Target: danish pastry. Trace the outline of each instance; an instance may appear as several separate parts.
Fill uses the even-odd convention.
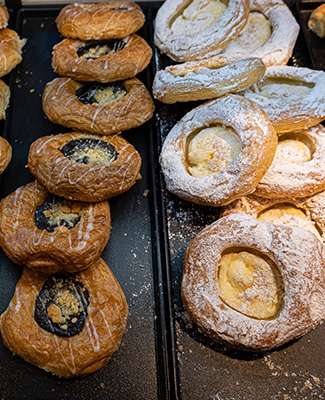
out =
[[[308,22],[308,27],[316,34],[321,38],[325,38],[325,4],[322,4],[313,11]]]
[[[231,93],[237,93],[248,88],[262,78],[265,72],[265,67],[262,61],[257,58],[250,58],[231,63],[221,57],[194,62],[190,62],[179,65],[170,66],[163,70],[157,72],[153,85],[153,93],[155,98],[165,103],[170,103],[210,99],[216,98]]]
[[[72,200],[91,202],[102,201],[122,193],[130,189],[139,177],[141,165],[141,157],[134,147],[119,135],[100,137],[79,133],[68,133],[52,136],[42,137],[31,145],[28,160],[28,167],[40,183],[46,187],[48,191],[62,197]]]
[[[1,7],[0,5],[0,29],[3,29],[7,27],[9,19],[9,14],[7,8],[7,7],[2,5]]]
[[[8,107],[10,98],[10,90],[8,86],[1,80],[0,81],[0,120],[2,120],[6,118],[6,111]]]
[[[11,160],[12,154],[12,150],[11,146],[7,141],[7,140],[2,137],[0,137],[0,174],[2,174],[4,172]]]
[[[87,268],[99,258],[108,241],[111,227],[110,209],[107,202],[92,204],[70,202],[51,195],[36,181],[19,188],[0,202],[0,244],[7,256],[15,263],[25,265],[30,268],[44,273],[77,272]]]
[[[137,31],[144,25],[145,19],[144,15],[139,5],[129,0],[112,0],[105,3],[87,3],[89,4],[75,3],[64,7],[59,14],[56,20],[57,27],[62,36],[75,39],[79,39],[84,41],[91,40],[98,40],[121,39]]]
[[[208,53],[212,51],[216,52],[221,52],[231,40],[237,37],[246,24],[249,11],[249,0],[230,0],[226,2],[222,0],[166,0],[158,11],[155,23],[155,43],[162,53],[166,53],[172,59],[179,62],[202,59]]]
[[[0,30],[0,55],[1,53],[0,62],[0,77],[6,75],[14,69],[22,60],[22,49],[25,43],[25,40],[21,40],[15,31],[7,28]]]
[[[246,214],[233,214],[220,220],[204,229],[190,244],[186,253],[182,286],[182,295],[183,301],[191,317],[204,333],[214,339],[225,341],[232,345],[255,351],[268,350],[282,345],[307,333],[323,321],[325,317],[325,282],[322,252],[322,243],[309,231],[294,227],[260,222]]]
[[[66,39],[54,46],[52,64],[54,71],[61,76],[66,76],[81,81],[94,81],[103,83],[128,79],[132,78],[145,69],[150,62],[152,54],[151,48],[146,41],[136,34],[133,34],[123,39],[83,42],[78,40]]]
[[[110,84],[100,84],[94,83],[86,84],[82,84],[69,78],[57,78],[46,85],[43,96],[43,109],[47,117],[53,122],[74,129],[102,135],[108,135],[140,126],[150,119],[153,115],[154,107],[153,101],[150,94],[142,82],[135,78],[121,82],[117,82]]]
[[[325,72],[302,68],[286,66],[279,66],[277,67],[271,67],[267,69],[264,79],[259,82],[250,89],[244,92],[245,97],[257,103],[269,116],[277,132],[280,133],[289,132],[306,129],[319,123],[325,119]]]
[[[280,0],[250,0],[250,11],[247,23],[238,37],[231,41],[221,54],[233,60],[249,57],[254,57],[261,58],[266,66],[286,64],[292,55],[299,31],[299,26],[291,12],[285,3]]]
[[[0,328],[3,341],[6,347],[27,361],[51,373],[61,377],[68,378],[90,374],[105,366],[114,352],[118,350],[123,335],[126,328],[128,309],[123,291],[110,269],[102,260],[98,260],[91,268],[75,275],[53,275],[48,277],[35,271],[25,269],[17,285],[13,298],[6,311],[1,315]]]
[[[184,199],[199,204],[214,206],[219,206],[227,204],[246,193],[247,194],[253,192],[270,165],[274,156],[277,143],[277,136],[265,113],[257,107],[253,103],[238,95],[230,95],[202,105],[189,112],[171,131],[164,142],[161,155],[161,163],[167,187],[169,191]]]

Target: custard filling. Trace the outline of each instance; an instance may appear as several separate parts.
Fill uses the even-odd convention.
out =
[[[92,41],[80,47],[77,51],[78,56],[82,58],[89,59],[94,59],[110,54],[115,53],[121,50],[125,47],[127,43],[127,39],[119,40],[112,40]]]
[[[306,82],[292,79],[282,78],[266,78],[262,83],[260,87],[259,92],[262,96],[269,98],[286,98],[289,100],[294,99],[298,99],[309,95],[314,85]]]
[[[307,141],[303,135],[295,134],[288,134],[280,138],[276,151],[275,157],[273,162],[280,166],[284,161],[291,163],[302,163],[310,161],[313,157],[313,153],[312,144]]]
[[[196,133],[189,139],[187,151],[187,157],[188,171],[192,176],[199,177],[220,173],[226,169],[228,165],[232,162],[239,156],[241,149],[241,144],[240,140],[232,128],[226,127],[220,125],[204,129]]]
[[[120,99],[125,96],[127,93],[122,83],[116,83],[114,84],[94,84],[81,86],[76,92],[76,96],[78,97],[79,101],[85,104],[93,104],[95,103],[100,105],[104,105]]]
[[[282,300],[282,288],[280,275],[276,268],[271,261],[267,261],[264,257],[245,251],[230,253],[223,255],[220,262],[218,279],[220,295],[221,300],[236,311],[252,318],[263,320],[271,319],[275,317],[280,308]]]

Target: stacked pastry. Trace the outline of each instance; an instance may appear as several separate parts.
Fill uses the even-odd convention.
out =
[[[171,131],[164,142],[161,155],[161,163],[167,187],[171,192],[184,199],[199,204],[225,208],[221,219],[205,229],[190,243],[185,257],[182,290],[183,301],[191,317],[207,335],[250,350],[267,350],[281,345],[308,332],[325,319],[325,282],[323,237],[325,233],[324,211],[325,207],[325,129],[320,123],[325,120],[325,72],[283,65],[291,55],[298,32],[297,23],[287,7],[280,0],[229,1],[227,7],[223,1],[167,1],[158,13],[156,24],[156,45],[175,60],[189,62],[168,67],[157,73],[154,84],[154,93],[157,99],[167,103],[213,99],[187,113]]]
[[[43,99],[44,112],[52,121],[79,130],[74,132],[42,137],[31,145],[28,160],[28,167],[37,180],[19,189],[2,200],[0,207],[0,243],[4,251],[13,262],[26,266],[16,288],[15,294],[8,308],[1,317],[1,332],[4,343],[12,351],[35,365],[62,377],[90,374],[104,365],[119,346],[126,327],[128,308],[123,291],[110,269],[100,257],[109,239],[111,227],[110,209],[107,200],[129,190],[140,177],[141,158],[137,150],[120,135],[120,131],[142,125],[153,114],[153,103],[148,91],[135,76],[150,63],[151,49],[144,40],[135,33],[144,23],[144,16],[139,6],[128,0],[113,0],[106,4],[73,4],[62,9],[56,21],[60,33],[67,37],[53,49],[53,68],[67,77],[56,79],[46,86]]]

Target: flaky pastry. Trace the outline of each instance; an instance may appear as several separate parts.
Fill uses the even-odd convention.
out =
[[[22,49],[25,43],[25,40],[21,40],[16,32],[10,29],[5,28],[0,30],[0,55],[1,53],[0,62],[0,77],[6,75],[14,69],[22,60]]]
[[[3,5],[1,5],[0,8],[0,29],[3,29],[7,27],[9,19],[9,15],[7,7]]]
[[[7,140],[2,137],[0,137],[0,174],[2,174],[4,172],[11,160],[12,154],[12,150],[11,146],[8,142]]]
[[[6,118],[6,111],[8,107],[10,98],[10,89],[1,79],[0,82],[0,120],[2,120]]]
[[[309,29],[310,29],[321,38],[325,38],[325,4],[322,4],[313,11],[309,19],[308,24]]]

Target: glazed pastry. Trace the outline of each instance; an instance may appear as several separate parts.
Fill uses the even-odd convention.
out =
[[[229,0],[227,3],[221,0],[166,0],[158,11],[155,23],[155,43],[162,53],[166,53],[172,59],[179,62],[202,59],[208,53],[212,51],[216,53],[222,51],[232,39],[238,36],[244,27],[247,21],[249,10],[249,0]]]
[[[299,31],[299,26],[291,12],[285,3],[280,0],[250,0],[250,11],[247,24],[237,38],[230,42],[221,54],[233,60],[249,57],[254,57],[261,58],[266,66],[286,64],[292,55]]]
[[[144,25],[145,19],[144,15],[139,5],[129,0],[112,0],[105,3],[87,3],[89,4],[76,3],[68,5],[62,9],[56,20],[57,27],[62,36],[75,39],[79,39],[84,41],[91,40],[98,40],[121,39],[137,31]]]
[[[127,191],[134,185],[139,177],[141,165],[141,157],[134,147],[119,135],[98,137],[80,133],[69,133],[64,134],[42,137],[31,145],[28,160],[28,167],[40,183],[51,193],[72,200],[91,202],[102,201]]]
[[[135,78],[121,82],[117,82],[110,84],[99,84],[95,83],[87,84],[82,84],[69,78],[57,78],[46,85],[43,96],[43,109],[47,117],[53,122],[74,129],[102,135],[108,135],[140,126],[150,119],[153,115],[154,107],[153,101],[150,94],[142,82]]]
[[[2,5],[0,7],[0,29],[3,29],[7,27],[9,19],[9,14],[6,6]]]
[[[232,345],[255,351],[270,350],[302,336],[320,324],[325,319],[325,280],[322,254],[323,246],[312,233],[300,228],[263,222],[244,214],[233,214],[218,221],[204,229],[195,239],[191,241],[186,253],[182,286],[182,298],[188,312],[193,320],[205,334],[214,339],[225,341]]]
[[[316,34],[321,38],[325,38],[325,4],[322,4],[313,11],[308,22],[308,27]]]
[[[0,55],[1,53],[0,62],[0,77],[6,75],[14,69],[22,60],[22,49],[25,43],[25,40],[21,40],[15,31],[7,28],[0,30]]]
[[[7,141],[7,140],[2,137],[0,137],[0,174],[2,174],[4,172],[11,160],[12,154],[12,150],[11,146]]]
[[[0,120],[2,120],[6,118],[6,111],[8,107],[10,98],[10,89],[1,79],[0,82]]]
[[[182,102],[217,98],[230,93],[237,93],[248,88],[262,78],[265,72],[265,67],[262,61],[257,58],[250,58],[231,63],[221,57],[206,60],[186,63],[179,65],[170,66],[163,70],[157,72],[153,85],[153,93],[155,98],[165,103],[171,104],[177,102]]]
[[[60,377],[68,378],[90,374],[105,366],[114,352],[118,350],[123,335],[126,328],[128,309],[123,291],[112,272],[103,260],[99,260],[90,268],[76,275],[53,275],[49,277],[34,271],[25,269],[16,287],[15,293],[7,309],[2,315],[0,321],[0,328],[3,341],[7,348],[27,361],[51,373]]]
[[[235,213],[245,213],[261,221],[277,224],[295,226],[309,231],[315,234],[319,238],[325,241],[325,191],[308,198],[282,201],[281,200],[260,198],[254,195],[243,197],[233,202],[222,210],[222,216],[226,216]]]
[[[267,112],[277,132],[280,133],[296,131],[306,129],[319,123],[325,119],[325,72],[313,70],[306,68],[301,68],[285,66],[279,67],[271,67],[267,69],[264,79],[248,90],[244,92],[245,97],[257,103],[263,110]]]
[[[240,197],[245,193],[252,193],[272,162],[277,143],[277,136],[265,113],[252,103],[241,96],[235,95],[230,95],[202,105],[189,112],[171,131],[164,142],[161,155],[161,164],[168,190],[183,199],[202,205],[219,206],[227,204]]]
[[[108,241],[111,227],[110,209],[107,202],[92,204],[70,202],[51,195],[37,182],[33,182],[21,187],[2,200],[0,204],[0,245],[8,257],[14,262],[44,273],[75,272],[86,269],[99,258]]]
[[[69,39],[65,39],[54,47],[53,53],[52,64],[54,71],[61,76],[66,76],[81,81],[94,81],[103,83],[128,79],[132,78],[145,69],[150,62],[152,54],[152,50],[145,40],[133,33],[132,35],[123,39],[84,42],[77,40]]]

